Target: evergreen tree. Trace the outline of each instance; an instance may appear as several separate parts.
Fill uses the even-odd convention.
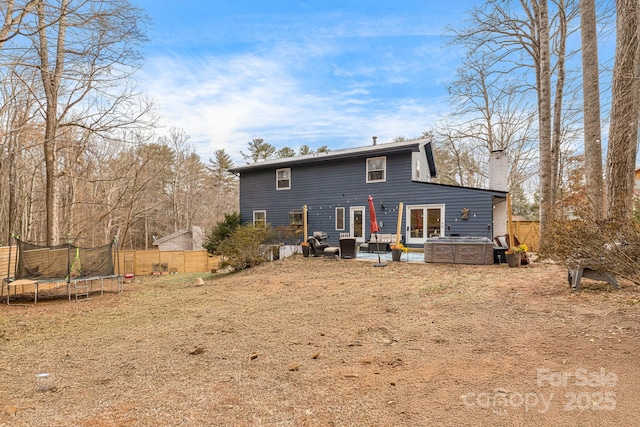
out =
[[[298,150],[299,155],[304,155],[313,154],[313,150],[307,145],[302,145],[301,147],[300,145],[299,152]]]
[[[294,157],[295,155],[295,151],[289,147],[284,147],[277,151],[276,156],[277,158],[281,158]]]
[[[248,144],[248,148],[249,152],[246,154],[241,151],[240,153],[247,162],[248,163],[258,163],[256,162],[266,160],[273,159],[276,153],[276,148],[270,144],[265,142],[262,138],[255,138],[250,142]]]

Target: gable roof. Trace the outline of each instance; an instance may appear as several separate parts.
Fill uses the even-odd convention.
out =
[[[157,245],[164,242],[169,241],[177,237],[186,234],[192,235],[190,230],[180,230],[178,231],[170,234],[163,237],[158,238],[154,240],[153,245]]]
[[[200,237],[199,234],[202,234],[202,229],[198,226],[193,226],[191,230],[179,230],[163,237],[158,238],[154,238],[153,245],[158,245],[165,242],[170,241],[181,235],[188,235],[189,237],[196,238]]]
[[[384,143],[353,148],[331,151],[327,153],[319,153],[268,160],[232,168],[229,171],[235,174],[247,171],[265,169],[277,167],[286,167],[333,160],[337,159],[360,158],[366,156],[381,156],[394,153],[407,151],[412,152],[424,150],[431,172],[435,177],[435,165],[431,145],[431,140],[425,138],[396,142]]]

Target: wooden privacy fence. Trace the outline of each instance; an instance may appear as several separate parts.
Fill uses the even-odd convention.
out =
[[[513,221],[513,233],[517,236],[520,243],[525,243],[528,247],[529,251],[533,252],[537,252],[539,250],[540,238],[540,230],[539,221],[523,221]],[[508,231],[508,224],[507,229]]]
[[[0,247],[0,279],[6,278],[9,271],[9,277],[12,277],[14,275],[16,263],[17,259],[16,258],[17,247],[15,246],[11,248],[11,264],[10,271],[8,266],[9,260],[9,256],[10,252],[9,247]]]
[[[148,250],[128,250],[119,252],[119,266],[121,274],[130,273],[137,275],[149,275],[159,270],[163,272],[175,272],[179,273],[186,272],[203,272],[218,268],[220,263],[220,258],[216,256],[210,256],[206,250],[192,251],[170,251]],[[125,265],[127,265],[127,270],[132,265],[133,271],[125,271]],[[118,272],[118,264],[114,267]]]
[[[119,260],[114,260],[115,272],[120,274],[131,273],[137,275],[151,275],[154,271],[154,267],[159,267],[167,272],[175,272],[179,273],[188,272],[201,272],[210,271],[219,267],[220,261],[219,257],[215,256],[210,256],[206,250],[194,251],[127,250],[119,252]],[[0,247],[0,279],[6,278],[8,273],[10,277],[14,275],[17,258],[17,249],[15,246],[11,248],[11,265],[10,269],[8,268],[10,247]],[[125,271],[125,262],[127,267],[134,271]],[[63,264],[66,269],[66,257]]]

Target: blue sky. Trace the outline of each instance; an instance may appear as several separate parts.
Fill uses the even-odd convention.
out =
[[[446,86],[453,76],[462,52],[445,45],[442,35],[446,25],[460,22],[473,0],[441,2],[420,0],[383,1],[319,0],[292,1],[272,0],[194,0],[178,2],[166,0],[132,0],[133,4],[145,10],[152,20],[148,31],[149,41],[144,50],[145,64],[138,76],[142,89],[156,102],[163,128],[157,131],[162,135],[170,127],[183,129],[203,161],[208,161],[214,150],[224,148],[237,165],[244,164],[239,152],[254,138],[262,138],[278,148],[288,146],[295,149],[304,144],[314,149],[325,144],[333,150],[370,144],[373,134],[383,143],[399,136],[418,137],[447,111]]]

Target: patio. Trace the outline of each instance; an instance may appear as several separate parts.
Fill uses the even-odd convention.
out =
[[[400,262],[424,263],[424,252],[410,251],[402,254]],[[356,259],[361,260],[374,261],[378,262],[378,255],[375,251],[370,253],[366,251],[359,251],[357,254]],[[392,262],[392,253],[388,252],[380,251],[380,261],[388,262]]]

